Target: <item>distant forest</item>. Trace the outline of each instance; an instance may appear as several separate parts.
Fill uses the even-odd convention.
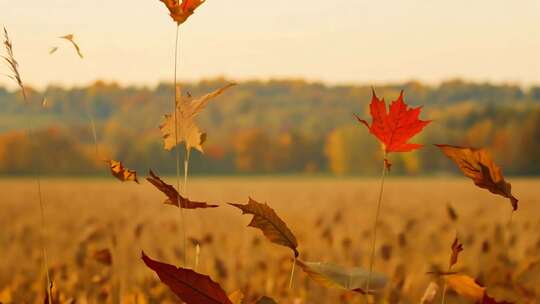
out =
[[[379,175],[381,155],[378,144],[365,128],[354,119],[353,114],[369,119],[370,86],[337,85],[333,86],[296,80],[244,81],[211,103],[209,107],[198,119],[203,131],[208,133],[204,155],[197,152],[192,157],[191,170],[193,174],[296,174]],[[43,91],[28,89],[31,103],[25,105],[20,93],[0,88],[0,175],[26,175],[36,166],[45,175],[95,175],[108,173],[103,159],[116,159],[143,174],[150,168],[161,174],[175,173],[174,152],[165,152],[158,127],[164,115],[171,112],[174,92],[172,84],[161,84],[154,88],[136,87],[122,87],[113,83],[96,82],[92,86],[68,89],[52,86]],[[455,80],[432,86],[411,82],[403,84],[375,86],[376,93],[388,102],[394,100],[403,89],[406,103],[425,106],[420,118],[434,121],[413,142],[425,144],[424,148],[416,152],[391,155],[393,174],[419,175],[455,172],[452,163],[431,145],[439,143],[485,147],[491,150],[507,175],[540,175],[540,87],[522,88],[518,86],[471,83]],[[198,97],[226,83],[224,78],[182,85],[184,90]],[[26,134],[29,118],[33,121],[34,142],[30,143]],[[91,118],[95,122],[98,145],[98,156],[94,146]],[[43,96],[47,99],[45,107],[41,106]]]

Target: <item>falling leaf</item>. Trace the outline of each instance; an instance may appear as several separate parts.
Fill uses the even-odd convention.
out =
[[[367,293],[371,294],[380,289],[384,288],[387,282],[387,278],[383,274],[373,273],[371,275],[370,286],[372,289],[368,291],[364,290],[369,277],[369,273],[370,272],[358,267],[348,267],[348,268],[330,263],[318,262],[304,262],[297,259],[297,263],[310,278],[321,285],[328,288],[341,289],[365,294]]]
[[[137,172],[126,168],[123,165],[120,161],[112,160],[107,160],[106,162],[108,163],[110,168],[111,174],[119,180],[123,182],[129,181],[133,181],[137,183],[139,183],[138,179],[137,178]]]
[[[422,298],[420,302],[420,304],[431,304],[435,302],[435,299],[439,289],[439,286],[434,282],[430,282],[430,283],[426,289]]]
[[[84,58],[82,53],[81,52],[79,45],[75,42],[74,38],[74,34],[70,34],[63,36],[62,36],[58,38],[64,39],[70,42],[74,47],[79,57],[82,59]]]
[[[206,139],[206,135],[200,131],[194,120],[197,115],[204,109],[211,99],[215,98],[220,95],[226,90],[236,84],[228,84],[222,88],[194,100],[191,96],[183,96],[180,87],[177,87],[176,114],[176,120],[174,113],[165,116],[165,121],[160,127],[161,132],[164,140],[164,149],[170,150],[180,143],[185,141],[186,150],[188,151],[193,148],[203,152],[202,145]],[[175,133],[175,124],[177,128]]]
[[[254,216],[248,226],[260,229],[263,233],[271,242],[288,247],[293,250],[295,256],[296,258],[299,254],[297,250],[298,244],[296,238],[286,224],[275,212],[275,211],[266,204],[262,204],[257,202],[250,197],[248,203],[244,205],[240,204],[229,204],[242,210],[242,214],[251,214]]]
[[[270,298],[266,296],[261,296],[263,297],[259,298],[255,304],[277,304],[277,302],[271,298]]]
[[[449,266],[450,268],[457,263],[459,255],[460,252],[463,251],[463,244],[460,243],[457,237],[456,236],[451,246],[452,253],[450,259]]]
[[[162,282],[168,286],[170,290],[182,300],[188,304],[209,304],[213,303],[222,304],[233,304],[219,284],[213,281],[208,276],[197,273],[192,270],[183,268],[178,268],[172,265],[153,260],[147,256],[142,252],[142,258],[147,267],[156,272]]]
[[[462,297],[476,302],[482,304],[512,304],[504,301],[503,302],[499,302],[489,296],[486,291],[486,288],[480,285],[472,278],[466,275],[456,274],[446,275],[445,274],[444,278],[448,286]]]
[[[170,13],[171,18],[179,25],[185,22],[194,12],[199,6],[205,2],[205,0],[182,0],[182,4],[177,0],[159,0],[164,3]]]
[[[59,48],[55,46],[56,47],[51,47],[49,51],[50,56],[51,55],[55,53]]]
[[[149,172],[150,176],[146,178],[147,180],[168,197],[164,202],[164,204],[174,205],[174,206],[183,208],[184,209],[211,208],[219,207],[217,206],[219,205],[209,204],[205,202],[195,202],[181,196],[175,188],[161,180],[151,169]]]
[[[518,199],[513,196],[511,192],[511,184],[505,181],[500,167],[495,164],[489,152],[483,149],[476,149],[468,147],[463,147],[447,145],[435,145],[440,148],[445,155],[455,162],[464,175],[472,179],[476,186],[488,190],[492,193],[500,195],[509,199],[514,211],[518,209]]]
[[[421,107],[409,109],[407,104],[403,102],[403,90],[396,101],[393,101],[389,107],[388,113],[384,99],[379,100],[374,90],[373,91],[372,100],[370,106],[370,111],[372,120],[371,127],[366,120],[361,119],[356,115],[358,121],[366,126],[373,135],[379,139],[383,146],[385,153],[396,152],[408,152],[422,147],[422,145],[408,143],[408,140],[421,131],[431,121],[423,121],[418,119],[420,113],[422,108]]]
[[[94,260],[95,260],[100,263],[107,266],[111,266],[112,264],[112,255],[109,249],[101,249],[103,250],[98,250],[94,252],[92,256],[93,256]]]
[[[234,304],[242,304],[243,298],[244,300],[244,294],[239,290],[237,290],[232,293],[228,295],[229,300]]]

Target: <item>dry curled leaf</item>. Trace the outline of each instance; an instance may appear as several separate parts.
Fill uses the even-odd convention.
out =
[[[186,147],[186,152],[193,148],[203,152],[202,145],[206,139],[206,135],[200,131],[194,119],[206,106],[212,99],[220,95],[235,84],[228,84],[220,89],[196,99],[192,99],[191,95],[183,96],[180,87],[177,87],[176,99],[176,118],[174,113],[165,115],[165,122],[159,126],[164,140],[164,148],[169,151],[182,142],[184,142]],[[175,130],[175,124],[177,129]]]
[[[109,165],[109,167],[112,175],[122,182],[131,181],[135,181],[133,182],[139,183],[137,176],[137,172],[133,170],[130,170],[124,167],[122,163],[120,161],[112,160],[108,160],[106,161]]]
[[[306,274],[313,280],[324,287],[347,290],[364,294],[370,294],[374,293],[378,290],[383,289],[387,282],[387,278],[383,274],[373,273],[371,275],[370,285],[371,289],[367,291],[364,289],[370,276],[368,271],[358,267],[344,267],[330,263],[318,262],[304,262],[297,259],[297,263]]]
[[[472,179],[476,186],[488,190],[492,193],[500,195],[509,199],[514,211],[518,209],[518,199],[514,197],[511,191],[511,184],[505,181],[501,168],[495,164],[489,152],[483,149],[476,149],[468,147],[463,147],[447,145],[435,145],[440,148],[445,155],[455,162],[464,175]]]
[[[74,34],[69,34],[60,37],[58,38],[64,39],[68,41],[72,44],[76,51],[78,55],[82,60],[84,57],[79,46],[75,41],[74,38]]]
[[[98,250],[94,252],[92,256],[93,256],[94,260],[95,260],[100,263],[107,266],[111,266],[112,264],[112,255],[109,249],[101,249],[103,250]]]
[[[358,121],[366,126],[373,135],[379,139],[383,146],[385,153],[396,152],[408,152],[422,147],[422,145],[408,143],[409,140],[423,129],[431,121],[423,121],[418,118],[422,108],[420,107],[409,109],[408,105],[403,102],[403,90],[397,100],[392,102],[389,107],[388,113],[384,99],[380,100],[373,89],[370,107],[370,113],[373,121],[370,126],[366,120],[361,119],[356,115]]]
[[[249,198],[248,204],[229,204],[242,210],[242,214],[250,214],[254,216],[248,226],[260,229],[263,233],[271,242],[288,247],[294,252],[296,258],[299,254],[297,250],[298,244],[296,238],[286,224],[275,212],[275,211],[266,204],[259,203],[251,198]]]
[[[192,201],[180,195],[176,189],[172,186],[166,183],[162,180],[151,170],[149,172],[150,176],[146,178],[149,182],[162,192],[168,197],[163,203],[176,206],[185,209],[211,208],[219,207],[217,206],[219,205],[209,204],[205,202],[200,202]]]
[[[150,259],[143,251],[142,256],[144,263],[158,275],[161,281],[168,286],[170,290],[182,300],[188,304],[233,304],[219,284],[213,281],[208,276],[200,274],[189,269],[182,268],[178,268],[172,265]]]
[[[205,0],[182,0],[182,3],[179,3],[179,0],[160,0],[166,6],[169,11],[171,18],[179,25],[185,22],[194,12],[199,6],[205,2]]]
[[[457,237],[456,236],[451,246],[452,253],[450,258],[449,265],[450,268],[457,263],[459,255],[460,252],[463,251],[463,244],[460,243]]]

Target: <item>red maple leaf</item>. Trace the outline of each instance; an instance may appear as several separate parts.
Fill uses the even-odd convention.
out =
[[[370,106],[370,111],[372,118],[371,127],[366,120],[361,119],[355,115],[358,121],[364,124],[374,136],[378,138],[383,145],[384,153],[397,152],[408,152],[422,147],[422,145],[409,143],[407,141],[421,131],[430,121],[424,121],[417,119],[423,107],[411,108],[403,102],[403,90],[397,100],[392,102],[389,107],[389,112],[387,112],[386,105],[384,99],[380,100],[377,96],[374,89]]]

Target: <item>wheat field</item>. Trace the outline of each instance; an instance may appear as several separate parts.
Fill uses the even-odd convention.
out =
[[[245,203],[250,196],[259,201],[269,203],[285,221],[298,238],[301,259],[309,261],[330,261],[341,265],[368,267],[369,249],[379,181],[374,179],[282,177],[191,178],[188,187],[191,198],[221,204],[219,208],[193,212],[184,209],[184,225],[178,207],[161,205],[165,198],[148,183],[121,183],[111,178],[95,179],[48,178],[42,184],[46,215],[46,245],[55,289],[61,303],[179,303],[175,297],[140,260],[141,251],[174,265],[183,264],[183,224],[187,232],[187,266],[209,275],[228,292],[240,290],[251,300],[267,294],[282,303],[363,303],[365,297],[322,288],[311,281],[297,268],[292,289],[287,288],[293,260],[290,251],[266,241],[259,230],[245,228],[250,219],[225,202]],[[511,179],[514,191],[520,198],[521,208],[512,215],[508,201],[472,186],[467,179],[435,178],[395,178],[388,181],[385,191],[374,268],[391,278],[387,289],[376,297],[387,303],[418,303],[429,281],[442,282],[425,272],[445,270],[450,252],[450,245],[457,231],[465,247],[456,269],[473,276],[489,287],[490,294],[522,303],[533,303],[540,292],[540,274],[536,262],[540,260],[539,179]],[[0,303],[43,303],[44,289],[39,233],[40,223],[34,180],[21,178],[0,180],[2,195],[0,202]],[[100,264],[94,255],[100,249],[111,249],[112,265]],[[454,222],[448,215],[447,204],[453,205],[458,217]],[[450,291],[446,303],[464,303]],[[510,288],[511,284],[519,284],[520,289]]]

